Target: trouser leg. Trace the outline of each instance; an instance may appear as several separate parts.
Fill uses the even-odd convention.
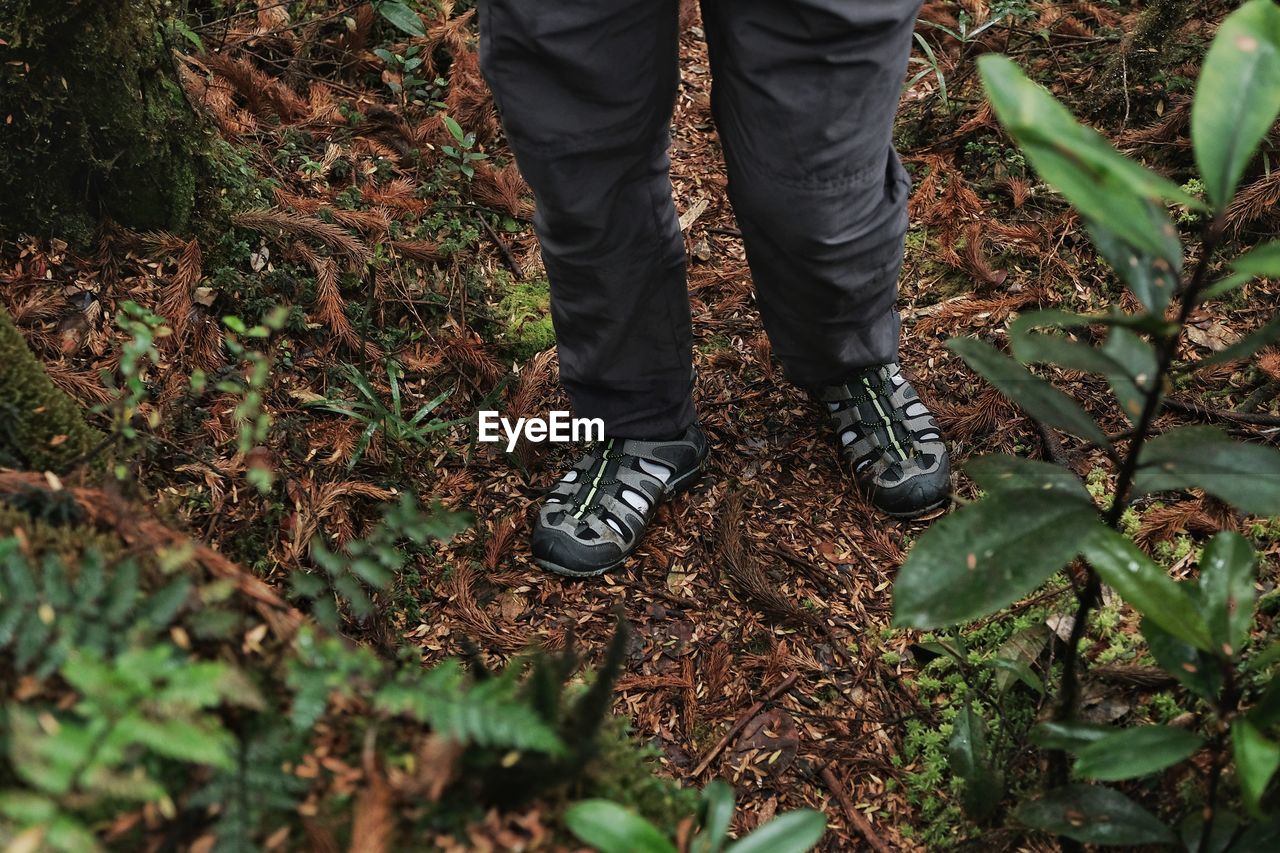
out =
[[[811,387],[837,383],[858,368],[896,360],[900,326],[895,304],[907,219],[908,178],[891,145],[892,126],[907,63],[919,0],[702,0],[713,78],[713,112],[728,164],[730,198],[740,224],[766,330],[790,380]]]
[[[511,149],[538,202],[534,222],[551,288],[551,307],[562,380],[578,416],[603,418],[609,435],[650,439],[680,432],[693,420],[691,322],[685,275],[685,255],[669,178],[669,124],[679,78],[677,0],[480,0],[481,66],[495,99]]]

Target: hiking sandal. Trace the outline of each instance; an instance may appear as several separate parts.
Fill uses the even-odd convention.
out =
[[[842,384],[823,388],[819,394],[838,437],[843,457],[851,463],[855,481],[877,509],[897,518],[914,518],[950,503],[951,479],[949,455],[935,419],[895,363],[864,368]]]
[[[594,577],[619,567],[638,545],[660,502],[696,483],[708,453],[707,437],[695,423],[679,439],[659,441],[610,438],[595,444],[560,479],[546,496],[534,526],[530,542],[535,563],[551,571],[569,577]]]

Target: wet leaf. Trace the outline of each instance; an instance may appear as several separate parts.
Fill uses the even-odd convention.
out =
[[[969,366],[990,381],[1004,396],[1017,404],[1035,419],[1088,440],[1099,446],[1109,446],[1109,440],[1091,417],[1085,413],[1073,399],[990,345],[975,338],[953,338],[947,346],[961,356]]]
[[[1094,506],[1075,497],[1051,490],[1021,491],[996,493],[938,520],[917,540],[898,575],[894,589],[895,625],[935,629],[990,614],[1026,595],[1077,555],[1080,545],[1099,524]],[[1016,516],[1018,524],[1005,523]]]
[[[1280,745],[1266,737],[1248,719],[1236,719],[1232,725],[1232,745],[1240,787],[1247,808],[1255,815],[1260,816],[1260,801],[1271,779],[1280,767]]]
[[[1280,110],[1280,11],[1271,0],[1252,0],[1227,17],[1210,46],[1202,66],[1191,114],[1191,134],[1197,163],[1210,198],[1217,209],[1224,211],[1234,195],[1238,183],[1260,141],[1273,125]]]
[[[1033,828],[1068,837],[1083,843],[1106,845],[1128,845],[1174,843],[1176,838],[1173,832],[1149,812],[1118,791],[1105,787],[1086,785],[1071,785],[1048,792],[1044,797],[1023,804],[1015,813],[1019,821]]]
[[[1212,645],[1207,626],[1187,591],[1169,577],[1165,571],[1125,537],[1111,529],[1099,526],[1082,545],[1084,556],[1106,583],[1113,587],[1126,602],[1167,632],[1202,650],[1209,650]]]
[[[1280,515],[1280,452],[1273,448],[1234,441],[1215,427],[1195,426],[1171,430],[1151,440],[1144,446],[1134,484],[1138,494],[1198,487],[1248,513],[1262,515]]]
[[[1191,732],[1167,726],[1146,726],[1138,728],[1117,730],[1078,750],[1074,770],[1082,776],[1103,781],[1116,781],[1150,774],[1184,760],[1194,753],[1203,743],[1203,739]]]

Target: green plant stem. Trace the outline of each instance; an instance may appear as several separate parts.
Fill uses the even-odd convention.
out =
[[[1201,258],[1189,283],[1182,293],[1175,329],[1161,340],[1157,352],[1157,368],[1153,381],[1153,391],[1146,396],[1142,413],[1135,427],[1132,441],[1117,478],[1115,498],[1106,518],[1107,525],[1117,530],[1123,513],[1128,506],[1132,482],[1137,470],[1140,452],[1159,411],[1162,397],[1161,390],[1170,371],[1182,333],[1204,287],[1212,258],[1221,241],[1225,227],[1225,218],[1219,215],[1206,226]]]
[[[1097,574],[1090,568],[1086,567],[1087,577],[1083,588],[1077,591],[1078,604],[1068,641],[1067,657],[1064,661],[1063,681],[1059,704],[1055,717],[1056,721],[1063,722],[1072,718],[1078,698],[1079,684],[1077,663],[1079,656],[1079,649],[1090,612],[1101,596],[1101,582]],[[1057,751],[1054,755],[1062,757],[1061,779],[1054,779],[1055,785],[1066,784],[1065,761],[1065,752]]]
[[[1208,784],[1204,820],[1197,850],[1208,851],[1214,822],[1216,818],[1217,797],[1220,780],[1226,761],[1231,720],[1234,716],[1239,702],[1239,693],[1236,683],[1234,670],[1229,661],[1223,668],[1223,687],[1219,695],[1218,710],[1220,717],[1220,727],[1213,740],[1213,759],[1208,774]]]
[[[1151,392],[1146,395],[1142,412],[1135,426],[1130,444],[1121,464],[1113,501],[1104,518],[1106,525],[1117,531],[1128,502],[1142,449],[1161,407],[1161,390],[1170,371],[1183,330],[1206,282],[1212,258],[1221,241],[1225,228],[1225,220],[1220,214],[1206,226],[1201,255],[1191,279],[1182,292],[1174,330],[1159,341],[1157,352],[1157,364]],[[1079,692],[1078,665],[1081,645],[1090,613],[1100,599],[1102,586],[1097,573],[1086,565],[1087,578],[1083,588],[1077,591],[1078,605],[1070,635],[1064,664],[1062,687],[1054,719],[1066,722],[1074,716]],[[1050,781],[1055,788],[1067,783],[1067,761],[1065,751],[1058,750],[1050,755]],[[1213,783],[1216,789],[1216,774]]]

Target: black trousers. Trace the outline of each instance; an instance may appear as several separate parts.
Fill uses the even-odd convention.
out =
[[[680,432],[694,419],[691,322],[685,275],[685,256],[669,179],[668,134],[678,80],[678,0],[479,0],[481,67],[495,99],[510,146],[538,204],[535,223],[549,280],[561,378],[579,417],[603,417],[609,435],[650,439]],[[701,0],[713,79],[712,110],[726,156],[730,198],[741,229],[766,331],[789,379],[807,388],[836,383],[860,367],[895,360],[900,331],[895,302],[905,231],[909,180],[892,148],[891,133],[920,0]]]

